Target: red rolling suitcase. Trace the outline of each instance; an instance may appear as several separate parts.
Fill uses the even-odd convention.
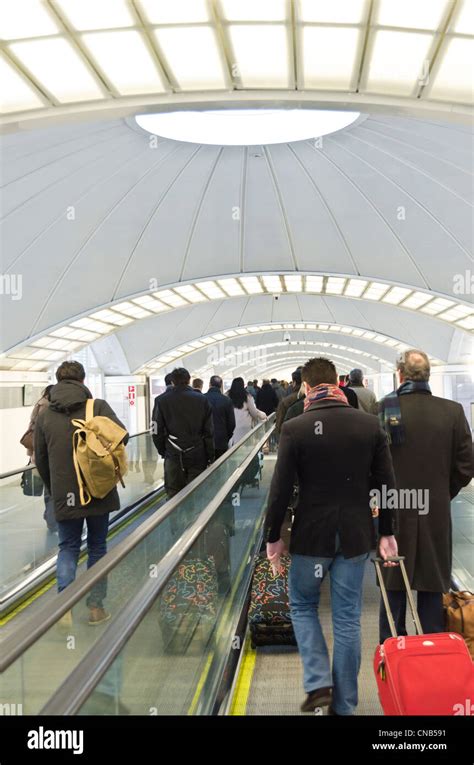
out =
[[[374,668],[380,701],[385,715],[396,716],[423,715],[453,716],[458,715],[472,715],[472,705],[474,701],[474,666],[464,639],[459,634],[448,632],[423,635],[407,575],[403,557],[388,559],[400,563],[401,571],[407,592],[407,596],[417,635],[397,637],[380,565],[383,561],[378,557],[374,562],[391,630],[393,636],[377,647],[374,658]]]

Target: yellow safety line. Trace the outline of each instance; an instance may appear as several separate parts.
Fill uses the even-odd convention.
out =
[[[247,637],[244,646],[244,655],[241,664],[233,696],[229,713],[230,716],[242,716],[246,715],[247,704],[256,664],[257,653],[256,649],[251,648],[249,635]]]
[[[194,695],[191,704],[187,713],[187,715],[193,715],[197,706],[198,701],[204,684],[210,669],[215,652],[212,651],[208,654],[205,666],[203,670]]]
[[[54,575],[49,581],[21,603],[0,620],[0,627],[2,627],[26,608],[30,606],[37,599],[53,587],[56,582],[56,578]],[[114,538],[118,533],[123,531],[128,526],[135,521],[149,509],[150,505],[147,505],[145,508],[132,518],[122,524],[108,535],[108,541]],[[79,556],[78,565],[81,565],[86,559],[87,555],[86,551]]]

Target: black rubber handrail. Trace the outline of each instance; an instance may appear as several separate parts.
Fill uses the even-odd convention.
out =
[[[29,464],[21,468],[19,468],[0,474],[0,480],[6,478],[10,477],[14,475],[21,474],[29,470],[33,470],[36,466],[33,464]],[[138,437],[138,436],[147,434],[151,434],[151,431],[147,430],[132,435],[129,437],[129,441],[134,438]]]
[[[138,527],[75,581],[56,596],[54,600],[47,604],[23,623],[20,628],[12,631],[4,641],[0,658],[0,673],[4,671],[68,611],[89,592],[93,585],[108,573],[173,512],[184,500],[204,483],[211,474],[259,429],[264,428],[266,433],[274,428],[274,424],[267,431],[268,423],[274,421],[273,413],[269,418],[250,431],[211,465]]]
[[[237,470],[232,473],[198,517],[163,557],[157,566],[153,577],[148,579],[138,592],[126,605],[62,683],[40,711],[40,715],[73,715],[78,712],[138,627],[176,569],[209,523],[236,482],[236,473],[241,476],[263,445],[271,435],[275,427],[274,423],[264,434],[247,456]]]

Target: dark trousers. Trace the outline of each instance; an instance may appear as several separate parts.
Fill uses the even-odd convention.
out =
[[[216,460],[228,451],[228,447],[227,446],[224,448],[215,448],[215,458]]]
[[[164,464],[164,481],[165,489],[168,499],[174,496],[206,469],[207,464],[201,460],[196,462],[191,462],[189,458],[187,460],[165,457]],[[193,504],[190,497],[185,504],[185,508],[181,509],[177,508],[170,516],[170,526],[173,537],[177,537],[182,534],[194,517]]]
[[[442,597],[442,593],[422,591],[417,591],[417,608],[423,632],[427,634],[445,632]],[[405,591],[389,590],[388,595],[389,604],[393,615],[397,636],[407,635],[406,624],[407,597]],[[384,604],[381,598],[379,620],[380,644],[386,639],[392,637]]]
[[[80,549],[84,519],[87,525],[87,548],[88,556],[87,565],[88,569],[107,553],[107,537],[109,518],[109,513],[99,515],[93,515],[83,518],[58,521],[59,551],[57,561],[57,577],[58,593],[73,582],[75,578]],[[86,602],[88,607],[102,607],[107,591],[107,577],[103,576],[91,589]]]

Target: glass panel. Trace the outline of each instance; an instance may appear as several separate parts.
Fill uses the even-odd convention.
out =
[[[208,714],[212,713],[227,657],[239,638],[233,634],[247,595],[250,571],[259,541],[266,500],[274,465],[274,455],[264,457],[260,451],[222,504],[208,528],[178,566],[161,593],[122,651],[82,708],[79,714],[96,715],[129,715]]]
[[[265,432],[273,427],[271,422],[265,422],[258,428],[217,468],[209,474],[208,479],[183,500],[171,515],[148,534],[111,572],[92,588],[91,592],[74,606],[72,616],[65,617],[52,627],[18,659],[14,666],[21,663],[21,675],[13,672],[9,697],[13,695],[22,703],[24,714],[36,714],[100,636],[102,626],[91,627],[88,622],[88,607],[102,605],[111,615],[112,620],[136,593],[152,574],[156,565],[188,526],[194,522],[200,513],[215,496],[221,486],[239,467]],[[230,537],[233,522],[230,510],[232,497],[228,498],[222,511],[228,531],[227,537],[232,540],[232,549],[236,549],[236,545],[253,533],[253,516],[247,503],[258,489],[257,461],[253,461],[252,469],[254,476],[247,471],[245,485],[242,492],[238,486],[233,488],[240,493],[232,501],[243,503],[236,509],[235,528],[238,533]],[[219,575],[219,585],[222,594],[236,573],[241,554],[230,552],[230,570],[226,579],[223,562]]]
[[[43,484],[36,470],[23,473],[0,480],[0,597],[5,595],[7,591],[48,560],[53,562],[57,552],[57,542],[56,523],[51,499],[45,496]],[[150,435],[144,434],[130,438],[127,448],[129,463],[129,471],[125,479],[125,490],[119,485],[120,500],[122,509],[137,501],[163,483],[163,461],[158,456]],[[121,510],[111,514],[112,520]],[[31,495],[31,491],[39,492],[38,496]]]

